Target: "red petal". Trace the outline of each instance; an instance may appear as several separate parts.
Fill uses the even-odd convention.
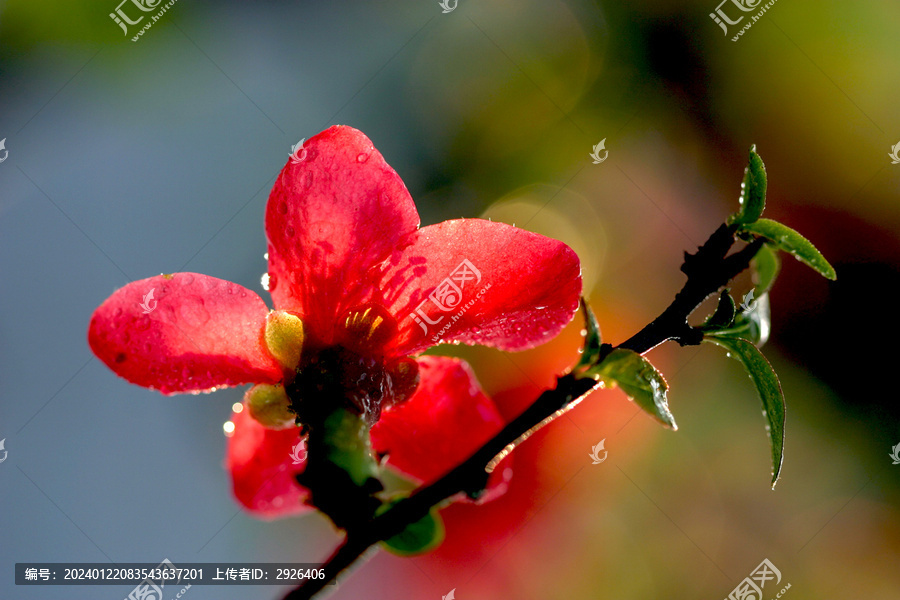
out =
[[[251,417],[246,408],[239,413],[233,413],[232,418],[235,428],[227,443],[226,466],[232,477],[234,494],[242,505],[257,516],[264,518],[277,518],[308,511],[312,508],[305,503],[309,495],[308,491],[297,483],[294,476],[305,469],[305,460],[295,466],[293,456],[293,449],[301,440],[299,428],[273,430],[265,428]],[[304,452],[300,451],[298,456],[303,458]]]
[[[93,352],[113,371],[132,383],[159,390],[165,394],[208,390],[213,387],[251,383],[275,383],[282,379],[282,369],[264,346],[262,334],[268,309],[260,297],[240,285],[200,274],[180,273],[172,275],[163,275],[130,283],[113,294],[94,312],[89,326],[88,339]]]
[[[363,133],[346,126],[335,126],[308,140],[283,169],[270,195],[266,211],[266,230],[269,242],[270,289],[277,308],[296,312],[305,317],[308,332],[323,344],[330,344],[333,325],[344,310],[364,302],[372,292],[370,269],[383,261],[418,227],[419,219],[415,206],[403,182]]]
[[[391,313],[397,317],[400,329],[395,354],[409,355],[435,345],[438,341],[485,345],[509,351],[522,350],[536,346],[554,337],[574,316],[581,291],[580,263],[576,254],[562,242],[504,224],[477,219],[448,221],[420,229],[413,244],[395,255],[385,273],[382,286]],[[443,284],[449,281],[452,294],[441,299],[434,299]]]
[[[423,356],[418,359],[421,381],[416,393],[403,404],[385,409],[371,431],[373,446],[377,452],[388,455],[388,464],[425,483],[430,483],[466,459],[504,427],[505,423],[492,400],[482,391],[470,367],[459,359],[435,356]],[[492,476],[489,487],[501,485],[509,478],[508,464],[501,463]]]

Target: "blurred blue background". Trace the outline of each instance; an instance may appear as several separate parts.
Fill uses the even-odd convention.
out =
[[[205,396],[166,397],[125,383],[93,358],[85,339],[90,313],[119,286],[162,272],[195,271],[257,289],[266,265],[263,213],[268,191],[294,144],[338,122],[364,131],[408,185],[425,223],[483,215],[565,240],[582,256],[587,293],[609,342],[620,342],[662,310],[683,281],[678,264],[735,206],[748,147],[756,142],[769,171],[769,213],[808,235],[838,268],[838,282],[830,285],[788,258],[772,299],[774,331],[766,352],[781,376],[788,402],[786,465],[776,492],[768,490],[769,452],[755,395],[739,366],[711,348],[662,348],[649,355],[667,375],[680,432],[663,431],[616,392],[600,392],[517,450],[514,481],[507,497],[484,507],[447,508],[448,542],[433,555],[408,560],[377,553],[334,591],[334,599],[436,599],[456,588],[456,598],[723,598],[766,557],[781,570],[787,598],[896,598],[900,554],[899,469],[887,455],[900,440],[900,410],[893,391],[896,327],[892,292],[900,278],[900,169],[887,155],[900,138],[900,8],[892,1],[780,0],[734,43],[710,18],[715,1],[655,2],[644,6],[580,0],[466,1],[445,14],[436,0],[338,3],[178,1],[135,43],[109,17],[117,1],[0,1],[0,135],[8,154],[0,166],[0,436],[9,455],[0,465],[0,598],[123,599],[132,587],[16,587],[14,562],[315,562],[325,558],[339,537],[320,515],[266,523],[243,514],[229,494],[222,426],[243,390],[232,389]],[[482,382],[511,416],[574,359],[579,324],[546,347],[516,355],[467,348],[437,349],[469,358]],[[279,598],[277,587],[194,587],[185,599]],[[610,460],[593,466],[587,454],[603,438]],[[595,166],[588,153],[603,138],[610,158]]]

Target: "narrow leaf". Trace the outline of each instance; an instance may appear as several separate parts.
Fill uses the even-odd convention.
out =
[[[736,308],[735,303],[728,290],[723,290],[720,295],[719,302],[715,311],[701,326],[701,329],[705,331],[716,331],[731,326],[736,314]]]
[[[740,225],[749,224],[757,221],[764,212],[767,181],[764,163],[756,151],[756,146],[752,145],[749,154],[749,163],[745,170],[741,188],[739,211],[728,218],[728,224],[736,224]]]
[[[832,280],[836,279],[836,274],[833,268],[813,244],[799,233],[791,228],[776,221],[768,219],[760,219],[755,222],[741,226],[741,230],[764,238],[772,242],[777,248],[787,252],[825,277]]]
[[[664,425],[675,430],[677,426],[667,404],[667,384],[661,373],[648,361],[634,351],[620,348],[614,350],[599,363],[590,369],[588,373],[600,379],[610,387],[618,386],[642,409]]]
[[[581,357],[576,366],[579,367],[593,364],[599,356],[601,347],[601,335],[599,326],[596,317],[583,296],[581,297],[580,302],[585,321],[584,344]]]
[[[768,339],[771,329],[771,315],[768,294],[764,294],[758,298],[753,298],[753,290],[742,299],[741,308],[730,327],[706,332],[715,336],[744,339],[749,341],[758,347],[763,346]]]
[[[381,542],[384,547],[392,553],[401,556],[410,556],[425,553],[437,547],[444,540],[444,528],[442,520],[436,509],[432,509],[425,517],[409,525],[400,533]]]
[[[729,355],[742,363],[754,384],[762,402],[763,414],[767,421],[766,430],[771,443],[773,473],[771,482],[774,487],[780,475],[783,461],[785,409],[784,397],[780,382],[772,366],[760,351],[749,341],[737,338],[728,338],[709,335],[705,340],[726,349]]]
[[[780,259],[775,249],[770,244],[764,244],[757,253],[752,262],[754,272],[755,294],[758,297],[768,292],[771,288],[780,270],[781,264]]]

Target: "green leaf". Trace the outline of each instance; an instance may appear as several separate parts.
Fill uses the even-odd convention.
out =
[[[739,211],[728,218],[727,223],[742,225],[756,222],[761,216],[764,210],[767,184],[766,173],[764,163],[756,151],[756,145],[750,147],[749,158],[749,163],[745,170],[741,188]]]
[[[736,313],[736,308],[735,303],[728,290],[723,290],[720,295],[719,302],[715,312],[699,327],[704,331],[716,331],[731,326],[734,320]]]
[[[442,520],[436,509],[432,509],[425,517],[409,525],[400,533],[381,542],[384,548],[394,554],[401,556],[410,556],[425,553],[438,547],[444,538],[444,528]],[[381,513],[399,500],[397,500],[389,504],[384,505],[384,510],[378,511]]]
[[[776,221],[768,219],[760,219],[753,223],[743,225],[740,230],[762,237],[770,241],[776,248],[788,252],[805,264],[809,266],[828,279],[835,280],[836,274],[833,268],[813,244],[799,233],[791,228]]]
[[[771,442],[773,473],[771,482],[774,487],[780,475],[783,461],[785,410],[784,395],[778,378],[772,366],[760,351],[749,341],[737,338],[729,338],[710,335],[703,340],[727,349],[729,355],[742,363],[754,384],[762,402],[763,414],[767,421],[766,429]]]
[[[780,270],[781,262],[776,250],[770,244],[764,244],[757,253],[752,262],[754,272],[755,292],[757,298],[768,292],[771,288]]]
[[[601,334],[597,320],[593,312],[587,303],[584,297],[581,297],[580,302],[585,321],[585,330],[584,335],[585,339],[581,357],[575,368],[593,364],[599,356],[601,347]]]
[[[661,373],[647,360],[632,350],[619,348],[614,350],[599,363],[589,370],[588,374],[602,380],[610,387],[618,386],[642,409],[664,425],[675,430],[677,426],[667,404],[667,384]]]
[[[713,335],[724,337],[745,339],[759,347],[767,342],[771,328],[771,318],[768,294],[764,294],[758,298],[753,298],[754,290],[750,291],[742,300],[741,308],[730,327],[706,332]]]

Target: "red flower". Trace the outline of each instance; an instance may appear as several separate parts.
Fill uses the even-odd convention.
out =
[[[349,127],[335,126],[310,139],[283,169],[271,193],[266,212],[270,290],[276,309],[272,312],[258,295],[236,284],[194,273],[163,275],[134,282],[115,292],[94,312],[88,332],[90,347],[111,369],[130,382],[167,393],[212,391],[219,387],[252,383],[242,411],[234,414],[227,460],[239,502],[262,516],[278,516],[301,511],[308,494],[293,477],[305,468],[299,429],[284,421],[280,398],[321,397],[324,384],[370,422],[373,446],[396,468],[417,479],[430,482],[465,458],[504,425],[494,403],[482,392],[468,366],[459,360],[432,356],[408,358],[440,342],[482,344],[509,351],[528,349],[554,337],[575,313],[581,286],[578,257],[563,243],[504,224],[475,219],[460,219],[420,228],[417,211],[403,183],[364,134]]]

